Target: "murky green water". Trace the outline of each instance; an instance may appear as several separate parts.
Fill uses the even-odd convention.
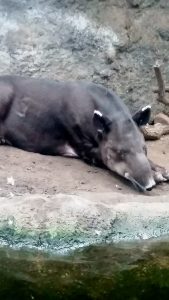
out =
[[[53,253],[45,253],[41,251],[15,250],[7,248],[1,248],[0,253],[0,299],[8,299],[12,300],[27,299],[121,299],[169,299],[169,242],[154,242],[152,243],[146,243],[113,245],[106,245],[94,247],[89,247],[85,249],[76,251],[68,256],[58,256]]]

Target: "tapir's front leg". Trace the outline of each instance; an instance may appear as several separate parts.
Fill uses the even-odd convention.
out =
[[[99,167],[103,167],[103,165],[102,161],[100,157],[100,152],[98,147],[87,147],[87,145],[84,146],[86,147],[84,147],[82,152],[81,153],[81,158],[87,163],[91,165],[94,165]]]
[[[91,165],[93,165],[101,167],[103,164],[101,160],[100,150],[99,149],[98,144],[94,139],[85,135],[79,126],[75,126],[73,129],[73,135],[72,133],[73,141],[71,138],[71,142],[74,146],[74,149],[75,147],[79,158],[80,158],[87,163]]]
[[[149,161],[150,165],[153,173],[154,179],[157,184],[162,182],[169,181],[169,171],[165,169],[165,168],[158,165],[154,163],[150,160]]]

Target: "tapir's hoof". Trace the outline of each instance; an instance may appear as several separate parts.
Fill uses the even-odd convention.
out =
[[[153,171],[153,173],[154,179],[157,184],[160,183],[164,182],[169,181],[169,170],[168,172],[165,168],[159,167],[157,169]]]
[[[164,170],[163,177],[167,180],[165,181],[169,181],[169,171],[165,169]]]

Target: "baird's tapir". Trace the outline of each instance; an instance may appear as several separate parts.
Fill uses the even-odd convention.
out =
[[[147,106],[138,111],[133,117],[127,107],[117,95],[112,91],[100,85],[93,83],[88,83],[81,81],[71,82],[50,81],[42,79],[26,78],[8,75],[10,76],[0,76],[0,135],[1,143],[10,145],[28,151],[51,155],[58,155],[72,157],[77,157],[89,163],[105,167],[130,181],[141,191],[151,190],[157,183],[169,180],[169,173],[164,168],[157,166],[148,160],[145,142],[139,127],[148,123],[151,111],[151,107]]]

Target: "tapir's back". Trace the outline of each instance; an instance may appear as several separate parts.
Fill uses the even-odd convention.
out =
[[[95,135],[92,119],[94,110],[99,110],[111,118],[123,118],[130,117],[127,109],[120,99],[115,94],[103,87],[93,83],[88,83],[80,81],[75,82],[71,81],[67,82],[52,81],[41,79],[29,78],[25,78],[18,76],[1,76],[0,79],[0,110],[5,112],[2,119],[0,114],[0,133],[15,146],[31,151],[37,152],[41,152],[40,148],[55,148],[59,140],[76,138],[75,127],[80,129],[81,135],[87,139]],[[4,90],[2,95],[1,90]]]
[[[126,107],[122,102],[120,98],[116,96],[114,92],[111,91],[104,87],[97,84],[80,81],[55,81],[43,79],[30,78],[26,78],[18,76],[12,76],[0,76],[0,84],[4,83],[11,85],[14,91],[14,97],[16,101],[20,101],[22,99],[26,97],[32,99],[34,103],[38,103],[40,107],[45,106],[54,109],[58,111],[63,111],[64,114],[69,113],[78,113],[83,112],[82,116],[86,112],[89,116],[91,111],[92,114],[94,109],[99,109],[107,114],[118,113],[119,111],[128,114],[128,111]],[[67,111],[68,108],[71,111]]]

